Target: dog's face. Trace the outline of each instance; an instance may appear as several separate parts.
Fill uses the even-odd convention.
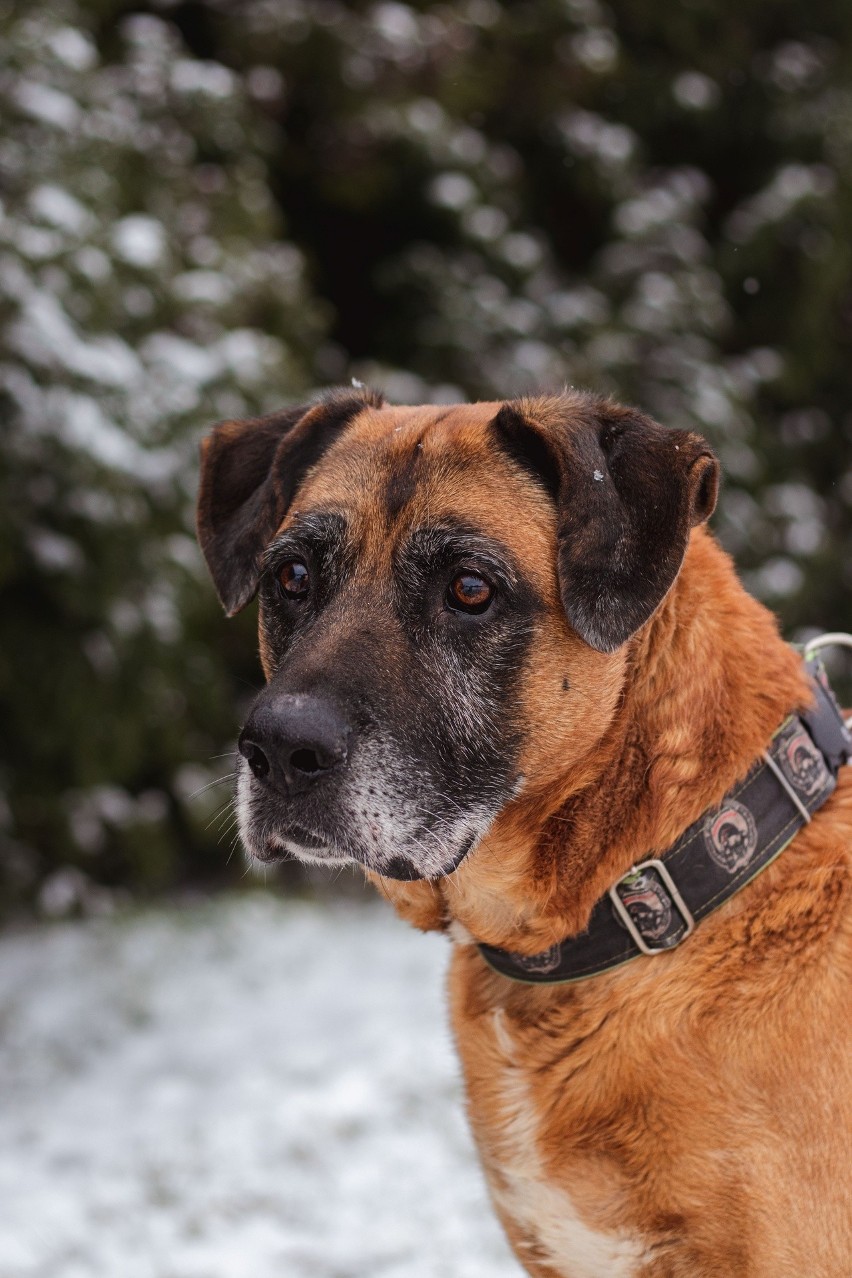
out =
[[[621,684],[626,641],[657,607],[677,574],[691,525],[708,516],[715,500],[716,464],[703,441],[683,432],[669,432],[637,414],[579,394],[511,404],[410,408],[384,406],[374,395],[338,394],[311,408],[219,427],[205,444],[199,508],[199,536],[225,607],[234,613],[259,591],[261,656],[268,682],[241,733],[238,804],[243,842],[259,861],[294,854],[305,860],[352,862],[395,879],[435,878],[453,872],[513,800],[545,786],[595,746],[610,721]]]

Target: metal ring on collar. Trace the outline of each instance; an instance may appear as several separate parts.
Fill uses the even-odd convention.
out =
[[[804,656],[807,661],[822,648],[836,646],[852,649],[852,635],[845,632],[826,632],[807,642],[804,646]],[[852,714],[845,721],[845,725],[848,729],[852,729]]]

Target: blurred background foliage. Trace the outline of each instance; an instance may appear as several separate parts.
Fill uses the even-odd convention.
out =
[[[191,535],[197,440],[212,420],[264,411],[354,375],[407,402],[507,396],[572,383],[615,393],[673,425],[706,433],[722,457],[727,481],[715,526],[754,591],[779,613],[791,638],[817,628],[852,628],[852,7],[843,0],[687,0],[672,6],[649,0],[547,0],[345,3],[334,0],[158,0],[0,0],[0,886],[6,911],[30,904],[48,914],[107,907],[116,894],[239,878],[244,868],[216,814],[229,784],[205,786],[228,773],[237,720],[259,682],[252,614],[224,623]]]

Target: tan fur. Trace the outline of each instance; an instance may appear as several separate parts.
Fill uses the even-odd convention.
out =
[[[469,937],[530,955],[584,928],[595,901],[636,861],[664,849],[744,774],[788,712],[809,699],[800,659],[781,639],[772,616],[742,590],[730,561],[706,531],[695,529],[677,582],[649,622],[613,655],[594,651],[574,636],[563,615],[556,579],[555,512],[541,489],[488,443],[485,429],[498,405],[459,409],[367,409],[300,488],[295,508],[344,507],[363,529],[362,585],[382,578],[398,529],[386,528],[377,499],[377,476],[390,474],[418,443],[430,466],[400,524],[446,512],[468,517],[511,545],[548,603],[530,662],[518,681],[518,713],[528,732],[522,764],[526,785],[455,874],[433,883],[376,881],[404,917],[422,929],[453,925],[452,1020],[466,1080],[470,1118],[498,1212],[520,1261],[534,1278],[798,1278],[805,1274],[828,1278],[852,1273],[852,1200],[848,1157],[852,1141],[852,1019],[848,1013],[852,962],[852,775],[843,773],[837,792],[779,859],[711,917],[675,953],[636,961],[581,984],[533,988],[492,973]],[[525,406],[541,419],[548,401]]]

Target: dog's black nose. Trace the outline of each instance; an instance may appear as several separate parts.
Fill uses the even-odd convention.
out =
[[[327,774],[343,765],[347,760],[351,725],[338,707],[324,698],[303,694],[282,695],[261,702],[253,710],[239,738],[238,747],[256,778],[283,785],[291,794],[303,791]]]

